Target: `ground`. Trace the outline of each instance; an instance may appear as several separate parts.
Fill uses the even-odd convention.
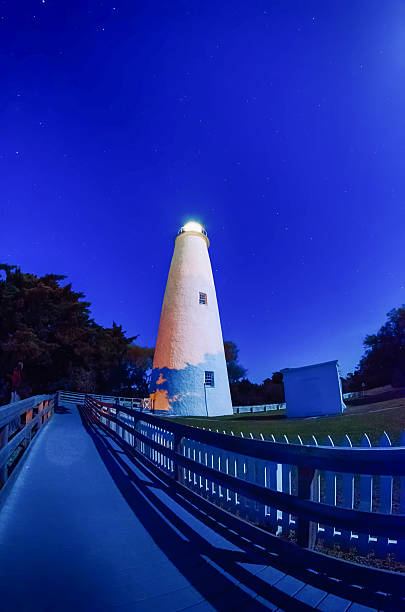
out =
[[[290,442],[296,442],[299,434],[304,443],[309,443],[313,434],[320,444],[325,443],[329,434],[332,438],[335,444],[341,444],[346,433],[350,437],[352,444],[358,445],[366,432],[373,445],[377,444],[382,434],[386,431],[393,445],[398,445],[405,430],[405,389],[392,389],[387,387],[368,391],[364,398],[347,403],[347,409],[343,415],[309,418],[287,419],[284,410],[268,412],[245,413],[228,416],[208,418],[184,417],[175,420],[188,425],[207,428],[237,435],[243,433],[245,437],[251,434],[255,437],[262,435],[266,438],[273,434],[277,441],[282,441],[285,433]]]

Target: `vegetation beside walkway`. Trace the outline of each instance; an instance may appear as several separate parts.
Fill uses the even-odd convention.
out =
[[[359,444],[366,432],[373,444],[377,444],[383,432],[387,432],[393,444],[399,444],[402,435],[405,430],[405,397],[357,406],[349,406],[344,414],[335,416],[310,418],[286,419],[284,410],[269,412],[246,413],[220,417],[185,417],[174,419],[179,422],[196,427],[205,428],[238,435],[260,437],[261,433],[265,438],[273,434],[277,441],[283,441],[283,434],[287,436],[290,442],[297,443],[298,434],[304,443],[310,443],[312,435],[316,435],[319,444],[325,443],[329,434],[336,444],[342,444],[345,434],[348,434],[353,444]]]

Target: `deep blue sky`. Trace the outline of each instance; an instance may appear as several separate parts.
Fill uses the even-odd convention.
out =
[[[353,369],[362,353],[362,338],[380,327],[388,310],[405,302],[405,2],[397,0],[288,1],[126,1],[0,0],[0,137],[1,259],[34,273],[61,272],[91,301],[95,321],[108,326],[116,319],[131,335],[139,333],[139,344],[154,345],[176,229],[191,217],[204,223],[211,240],[211,254],[225,339],[235,340],[251,379],[260,381],[275,370],[338,358],[344,373]]]

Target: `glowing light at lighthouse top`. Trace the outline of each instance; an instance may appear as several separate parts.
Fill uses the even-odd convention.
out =
[[[203,226],[199,223],[195,221],[189,221],[183,226],[179,229],[178,235],[186,233],[190,233],[196,235],[200,235],[206,242],[209,247],[209,242],[206,231]]]
[[[204,232],[204,227],[203,229],[202,225],[197,222],[193,221],[190,221],[184,225],[182,229],[185,231],[194,231],[202,233]]]

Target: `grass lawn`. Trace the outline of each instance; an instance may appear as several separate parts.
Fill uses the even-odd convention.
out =
[[[324,444],[329,434],[332,438],[335,444],[341,444],[346,433],[355,446],[360,443],[364,433],[368,435],[372,444],[376,445],[383,432],[386,431],[394,445],[398,445],[405,428],[405,397],[355,406],[348,406],[345,412],[341,415],[310,418],[301,418],[287,419],[284,411],[247,413],[220,417],[181,417],[173,420],[188,425],[228,433],[233,432],[236,436],[242,433],[245,437],[251,434],[255,437],[260,437],[260,432],[265,438],[273,434],[277,441],[283,441],[283,434],[287,435],[290,443],[298,443],[297,435],[300,435],[304,443],[309,443],[312,435],[316,436],[319,444]]]

